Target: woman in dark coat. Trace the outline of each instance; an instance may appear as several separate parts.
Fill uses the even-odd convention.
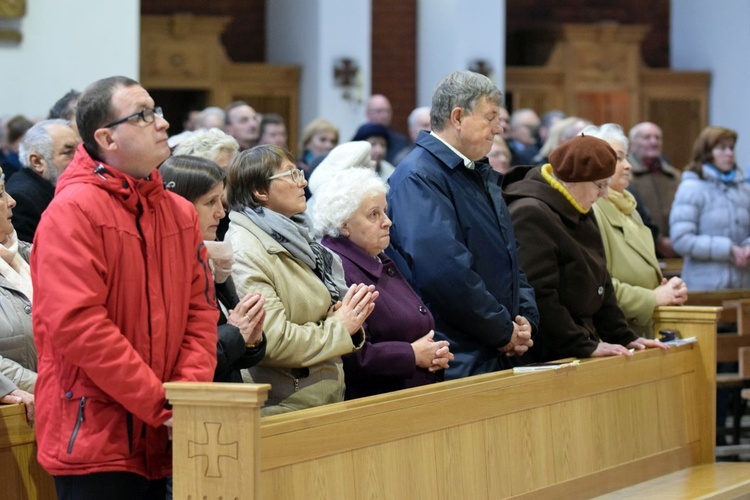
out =
[[[226,179],[225,172],[212,161],[192,156],[173,156],[166,160],[159,170],[168,189],[192,202],[196,208],[203,238],[208,250],[211,268],[214,276],[217,302],[220,312],[218,327],[217,362],[214,378],[214,382],[244,382],[240,370],[256,365],[265,355],[266,341],[262,331],[265,316],[264,299],[260,294],[248,294],[240,300],[231,277],[232,253],[231,245],[227,242],[215,242],[219,221],[226,215],[222,202]]]
[[[569,357],[581,358],[598,356],[631,355],[629,349],[641,350],[650,347],[665,347],[659,342],[639,337],[630,329],[617,301],[610,275],[607,270],[605,252],[592,208],[597,199],[607,195],[609,182],[615,171],[617,159],[615,152],[605,141],[592,137],[578,136],[564,143],[550,154],[550,163],[539,168],[523,167],[511,169],[505,177],[504,188],[519,249],[521,265],[534,289],[541,319],[538,337],[532,350],[535,358],[546,361]]]
[[[386,213],[386,199],[387,186],[372,169],[355,167],[341,172],[338,177],[320,186],[316,192],[313,214],[316,232],[324,236],[321,243],[341,256],[347,284],[356,283],[373,284],[380,293],[378,301],[365,326],[366,342],[361,350],[343,357],[346,386],[346,399],[350,399],[433,383],[442,379],[442,371],[453,358],[447,341],[434,341],[434,321],[431,313],[399,272],[395,264],[383,252],[390,242],[389,233],[391,222]]]

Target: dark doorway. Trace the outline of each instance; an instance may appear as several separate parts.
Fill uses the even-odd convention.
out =
[[[147,89],[157,105],[163,108],[164,116],[170,124],[168,132],[170,136],[182,132],[184,128],[184,123],[190,111],[201,110],[206,107],[207,97],[207,92],[203,90],[175,90],[165,89],[151,90]]]

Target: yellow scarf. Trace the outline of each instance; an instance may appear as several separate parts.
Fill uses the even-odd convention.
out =
[[[609,189],[609,193],[608,197],[609,201],[625,215],[630,215],[636,208],[636,200],[630,192],[624,190],[622,193]]]
[[[569,192],[554,176],[552,172],[552,166],[548,163],[541,167],[541,173],[543,177],[549,184],[553,188],[562,194],[572,205],[579,213],[584,214],[589,213],[575,199]]]

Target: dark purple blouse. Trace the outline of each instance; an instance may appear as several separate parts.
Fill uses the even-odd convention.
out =
[[[430,312],[400,273],[392,260],[382,253],[378,256],[380,260],[372,257],[348,239],[324,237],[321,243],[339,255],[342,259],[347,285],[362,283],[375,285],[380,294],[375,303],[375,308],[365,324],[366,341],[362,349],[343,357],[346,386],[346,400],[423,385],[442,380],[442,372],[433,373],[417,367],[411,343],[425,335],[434,328],[434,321]]]

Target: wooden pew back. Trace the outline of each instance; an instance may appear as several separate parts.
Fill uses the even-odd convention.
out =
[[[697,336],[700,342],[662,351],[638,352],[632,359],[616,358],[583,360],[580,365],[552,371],[520,374],[501,372],[265,418],[259,423],[257,408],[265,397],[266,386],[251,385],[230,387],[222,384],[167,384],[168,397],[174,406],[175,438],[175,498],[195,497],[278,498],[485,498],[547,496],[590,497],[694,465],[714,461],[715,419],[715,324],[719,310],[715,308],[659,308],[655,314],[656,327],[680,329],[684,337]],[[239,400],[254,393],[255,403]]]

